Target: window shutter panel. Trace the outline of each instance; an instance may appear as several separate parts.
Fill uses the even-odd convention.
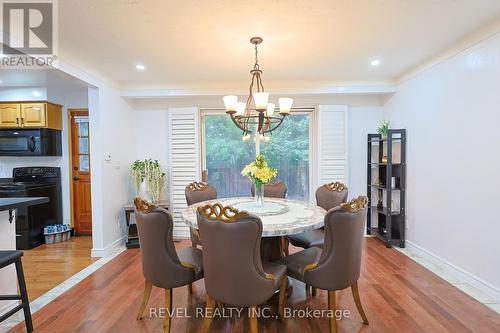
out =
[[[347,126],[346,122],[347,106],[343,105],[319,105],[318,128],[318,186],[327,183],[335,181],[340,181],[347,185],[347,165],[346,132]]]
[[[189,237],[189,227],[183,222],[182,215],[182,210],[187,207],[184,190],[186,185],[199,179],[200,173],[200,168],[199,115],[198,108],[169,108],[169,145],[170,167],[170,194],[172,214],[174,222],[174,236],[179,237]]]

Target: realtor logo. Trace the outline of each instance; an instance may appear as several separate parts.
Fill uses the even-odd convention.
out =
[[[24,0],[0,0],[1,16],[2,38],[1,42],[2,48],[1,52],[2,54],[1,65],[8,67],[37,67],[51,65],[56,58],[54,55],[56,51],[57,39],[57,4],[56,0],[22,1]]]

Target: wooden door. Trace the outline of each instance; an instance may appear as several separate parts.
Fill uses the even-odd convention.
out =
[[[0,127],[7,128],[14,128],[20,126],[20,121],[21,109],[20,104],[14,103],[7,104],[0,104]]]
[[[46,126],[46,107],[45,103],[23,103],[21,113],[21,124],[25,127],[35,127],[37,128]]]
[[[70,118],[71,135],[70,136],[71,142],[72,186],[73,208],[73,222],[76,233],[80,235],[91,235],[92,231],[91,196],[90,165],[90,151],[89,122],[88,111],[79,110],[75,111],[69,110]]]

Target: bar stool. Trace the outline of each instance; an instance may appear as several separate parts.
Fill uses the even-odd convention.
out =
[[[21,300],[21,303],[0,317],[0,322],[2,322],[23,308],[25,319],[26,327],[28,332],[32,332],[33,328],[31,315],[27,292],[22,265],[21,258],[24,252],[20,251],[12,251],[0,251],[0,269],[5,267],[11,264],[15,264],[20,295],[0,295],[0,301],[13,300]]]

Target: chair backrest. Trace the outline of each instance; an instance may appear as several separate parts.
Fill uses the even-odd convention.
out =
[[[366,196],[361,196],[328,211],[325,217],[325,238],[322,255],[316,267],[310,269],[306,269],[304,275],[306,283],[308,283],[319,288],[327,290],[341,290],[350,286],[358,280],[360,274],[362,247],[368,200]]]
[[[264,197],[279,198],[285,198],[286,196],[287,191],[287,187],[285,183],[281,181],[277,181],[272,183],[264,185]],[[251,185],[251,190],[252,196],[255,196],[255,186]]]
[[[212,186],[205,182],[192,182],[185,187],[185,196],[188,206],[204,201],[208,200],[212,200],[217,198],[217,193],[216,189]]]
[[[162,208],[157,207],[139,198],[134,199],[135,209],[135,214],[139,238],[142,268],[145,279],[158,287],[169,289],[184,285],[195,277],[192,269],[181,265],[175,249],[173,238],[173,221],[169,212]]]
[[[219,301],[236,306],[248,306],[260,304],[269,298],[274,293],[274,285],[273,278],[263,270],[260,254],[260,245],[262,230],[262,223],[259,217],[250,214],[244,211],[239,211],[229,206],[224,207],[219,203],[198,207],[197,214],[197,221],[200,233],[203,240],[203,262],[206,292],[211,297]]]
[[[321,207],[327,211],[347,201],[348,191],[347,186],[340,182],[333,182],[320,186],[316,191],[316,197],[317,205]]]

